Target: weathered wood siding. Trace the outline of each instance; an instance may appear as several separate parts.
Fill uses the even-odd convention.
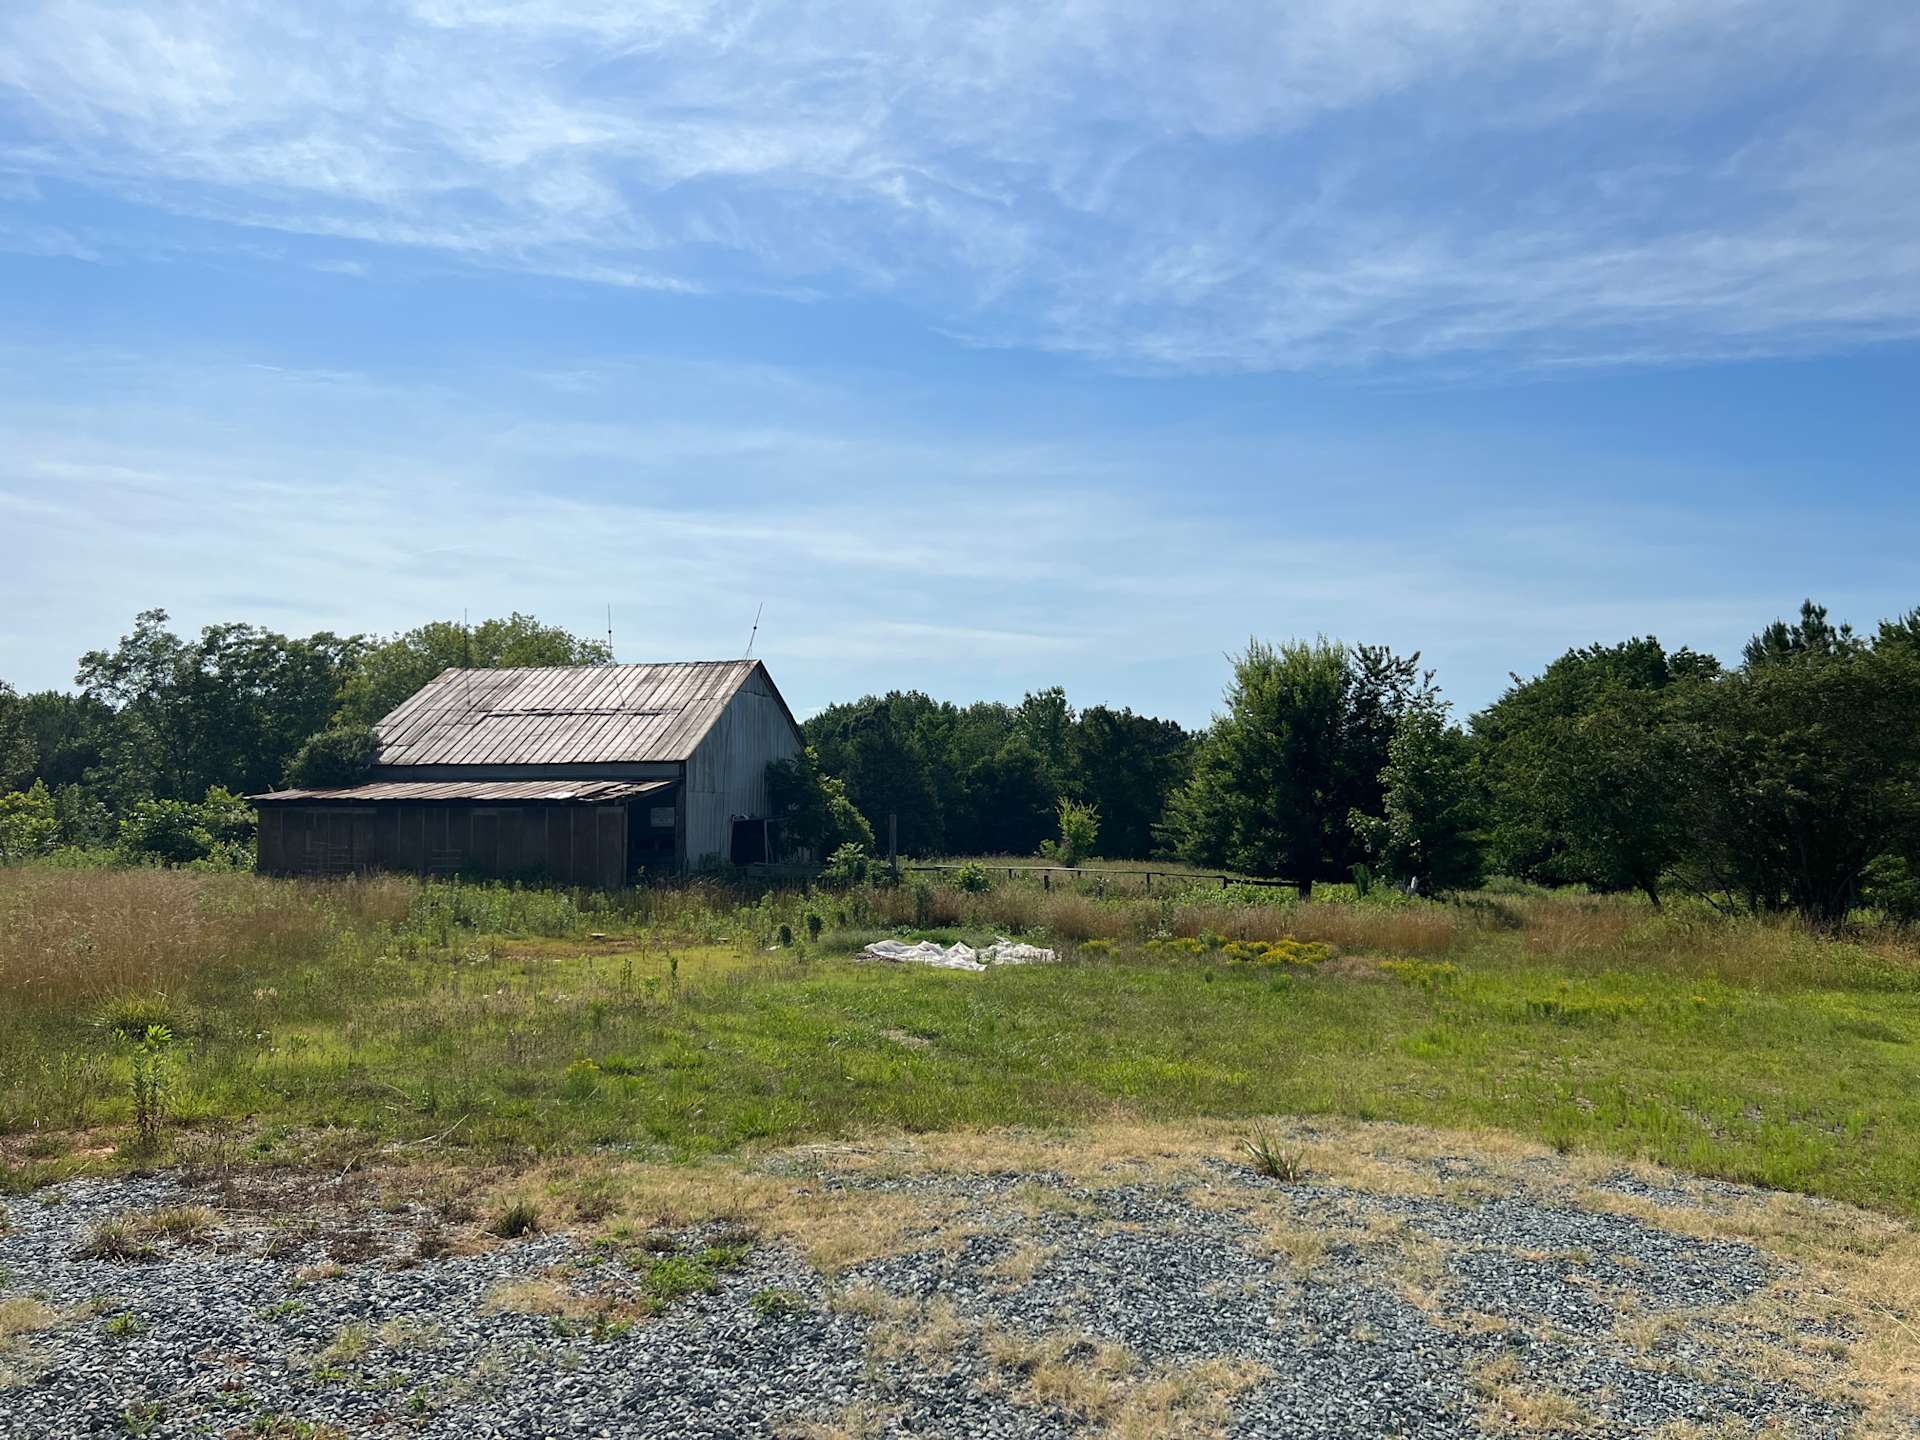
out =
[[[627,881],[628,810],[625,804],[575,805],[491,805],[479,803],[325,805],[292,803],[261,806],[257,864],[263,872],[283,874],[343,874],[372,869],[546,880],[561,884],[607,889],[621,888]]]
[[[716,857],[727,859],[731,852],[732,817],[765,818],[770,813],[765,774],[768,763],[793,757],[803,749],[802,737],[762,671],[756,668],[739,688],[687,761],[683,839],[686,864],[696,868]]]

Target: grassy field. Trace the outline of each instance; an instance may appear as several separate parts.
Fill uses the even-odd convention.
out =
[[[1512,1130],[1566,1148],[1641,1157],[1695,1171],[1920,1215],[1920,953],[1898,934],[1822,939],[1786,922],[1738,921],[1607,897],[1489,892],[1452,905],[1323,888],[1315,901],[1209,885],[1150,898],[1001,880],[984,895],[931,884],[749,901],[715,888],[642,893],[612,900],[382,878],[322,884],[167,871],[0,871],[0,1155],[10,1185],[153,1160],[132,1142],[135,1037],[162,1023],[173,1037],[159,1052],[159,1150],[170,1159],[332,1164],[421,1144],[487,1161],[563,1155],[606,1146],[671,1160],[812,1137],[1295,1113]],[[974,974],[857,963],[850,954],[870,938],[899,932],[946,937],[1019,934],[1060,948],[1063,963]],[[1265,963],[1248,943],[1288,937],[1332,948],[1319,964]]]

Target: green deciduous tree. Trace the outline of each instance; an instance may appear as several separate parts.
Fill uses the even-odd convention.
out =
[[[1155,831],[1165,812],[1169,797],[1186,778],[1193,740],[1177,723],[1095,705],[1081,712],[1071,734],[1070,784],[1074,797],[1095,807],[1101,817],[1101,849],[1107,858],[1146,859],[1155,852]]]
[[[1093,806],[1080,803],[1064,796],[1059,799],[1056,813],[1057,839],[1046,841],[1041,852],[1067,866],[1075,866],[1096,855],[1101,826],[1099,813]]]
[[[1870,866],[1908,862],[1920,854],[1920,653],[1904,641],[1897,621],[1891,635],[1870,643],[1826,622],[1825,611],[1808,601],[1798,625],[1775,622],[1746,648],[1746,664],[1683,693],[1683,711],[1691,739],[1693,862],[1703,888],[1755,909],[1790,907],[1821,926],[1838,925],[1860,899]]]
[[[604,640],[579,637],[559,627],[543,624],[533,617],[516,612],[503,619],[490,619],[471,626],[455,621],[433,622],[367,646],[343,684],[334,717],[339,725],[372,726],[446,669],[611,664],[612,655]]]
[[[1225,709],[1199,744],[1189,782],[1172,797],[1167,826],[1181,853],[1196,862],[1230,867],[1251,874],[1310,880],[1326,873],[1332,854],[1345,849],[1346,810],[1338,810],[1342,735],[1349,691],[1348,651],[1324,640],[1273,646],[1254,640],[1234,662]]]
[[[854,845],[871,854],[875,839],[870,825],[848,797],[844,780],[823,773],[817,753],[810,747],[794,758],[769,764],[767,775],[771,815],[783,822],[782,837],[787,855],[804,850],[823,862],[843,846]]]
[[[942,707],[918,692],[897,692],[830,707],[810,719],[803,728],[809,744],[816,749],[823,771],[844,780],[848,795],[878,836],[885,837],[888,815],[897,816],[899,845],[908,854],[938,853],[945,846],[946,808],[934,770],[941,752],[934,738],[951,730],[954,707]],[[955,789],[960,777],[951,777]]]
[[[10,685],[0,681],[0,793],[18,790],[25,787],[37,773],[39,753],[28,724],[25,704]]]
[[[58,825],[53,798],[45,784],[36,780],[26,789],[0,792],[0,864],[17,864],[47,853],[58,841]]]
[[[352,786],[363,780],[377,758],[379,746],[378,738],[370,727],[358,725],[341,725],[328,728],[308,738],[289,760],[283,779],[287,786],[295,788],[340,788]]]
[[[1570,651],[1532,680],[1521,680],[1472,721],[1490,804],[1490,860],[1505,873],[1549,883],[1580,883],[1604,890],[1639,889],[1658,905],[1663,877],[1683,855],[1690,841],[1689,793],[1693,780],[1685,738],[1671,709],[1673,687],[1718,670],[1715,661],[1685,650],[1668,654],[1654,638]]]
[[[88,695],[116,711],[116,721],[95,779],[110,799],[124,803],[132,795],[189,800],[216,783],[251,792],[275,785],[291,755],[308,736],[323,727],[361,643],[322,632],[300,640],[241,624],[207,626],[195,641],[182,640],[168,629],[166,611],[150,610],[137,617],[135,629],[111,651],[95,650],[82,657],[77,679]]]
[[[1424,893],[1442,893],[1477,886],[1484,878],[1485,866],[1480,834],[1483,806],[1467,736],[1447,722],[1447,704],[1430,697],[1415,703],[1398,717],[1379,778],[1380,812],[1372,815],[1357,809],[1350,813],[1350,822],[1373,867],[1402,881],[1416,881]]]

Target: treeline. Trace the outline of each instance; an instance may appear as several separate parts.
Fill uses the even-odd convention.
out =
[[[1099,854],[1118,859],[1162,855],[1297,883],[1381,878],[1429,893],[1471,888],[1493,873],[1550,884],[1642,892],[1655,906],[1675,890],[1747,913],[1793,910],[1828,926],[1868,903],[1895,920],[1920,920],[1920,610],[1860,635],[1808,600],[1795,621],[1775,621],[1752,638],[1737,665],[1649,638],[1572,650],[1459,726],[1416,655],[1328,642],[1252,643],[1234,661],[1223,708],[1204,733],[1098,706],[1075,714],[1059,690],[1030,695],[1018,706],[942,704],[910,692],[831,707],[806,723],[816,784],[828,789],[793,808],[814,847],[880,834],[892,814],[907,853],[1032,853],[1081,805],[1091,812]],[[834,805],[859,813],[853,827],[833,824]]]
[[[236,798],[304,778],[304,762],[363,740],[368,727],[449,665],[494,666],[606,663],[607,647],[519,614],[470,626],[443,621],[390,637],[338,636],[325,631],[299,639],[247,624],[211,625],[189,640],[170,630],[166,611],[149,610],[113,649],[89,651],[78,661],[75,692],[48,690],[22,695],[0,681],[0,864],[54,851],[116,848],[135,858],[240,863],[250,857],[251,811]]]
[[[1381,878],[1429,892],[1469,888],[1488,874],[1643,893],[1655,904],[1677,890],[1750,912],[1792,909],[1830,925],[1865,902],[1898,919],[1920,919],[1920,610],[1858,634],[1809,600],[1795,621],[1776,621],[1755,635],[1736,665],[1649,638],[1572,650],[1459,725],[1416,655],[1328,642],[1252,643],[1234,660],[1223,707],[1205,732],[1103,705],[1076,710],[1059,688],[1029,694],[1018,704],[956,705],[906,691],[830,706],[806,721],[807,757],[774,777],[791,836],[823,852],[844,841],[884,846],[891,816],[906,854],[1059,853],[1140,859],[1158,855],[1295,882]],[[388,637],[286,636],[245,624],[212,626],[186,640],[151,610],[117,646],[81,657],[74,692],[0,693],[0,861],[89,846],[173,861],[240,857],[247,834],[242,794],[349,772],[364,755],[368,727],[445,667],[607,663],[605,646],[518,614],[471,627],[447,621]]]

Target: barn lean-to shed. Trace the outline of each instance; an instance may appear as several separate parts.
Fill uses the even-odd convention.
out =
[[[607,889],[724,860],[742,863],[772,858],[766,766],[798,754],[804,745],[798,726],[762,662],[742,661],[447,670],[377,724],[377,762],[363,783],[342,789],[281,790],[253,797],[260,810],[259,867],[270,873],[328,873],[380,869],[538,878]]]

